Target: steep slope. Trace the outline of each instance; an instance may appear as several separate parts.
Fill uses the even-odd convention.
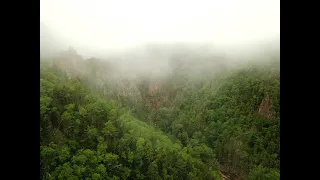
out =
[[[50,120],[44,120],[41,132],[51,132],[43,128],[53,129],[54,135],[43,133],[43,148],[50,147],[51,140],[59,147],[71,146],[68,142],[76,143],[73,153],[69,153],[66,167],[72,176],[80,177],[77,169],[79,165],[74,163],[71,157],[76,156],[78,149],[89,149],[98,152],[99,143],[108,143],[103,152],[107,152],[117,156],[117,163],[108,167],[123,167],[122,171],[112,170],[109,178],[114,177],[137,179],[198,179],[211,179],[220,177],[219,169],[226,177],[237,177],[241,179],[279,179],[280,169],[280,64],[278,51],[256,53],[261,59],[254,61],[253,57],[235,69],[232,61],[227,66],[221,56],[201,56],[191,53],[187,56],[180,55],[174,56],[167,62],[169,70],[162,76],[152,76],[152,71],[144,74],[131,74],[127,76],[113,67],[114,63],[107,63],[98,59],[92,58],[85,60],[74,51],[62,52],[59,57],[63,65],[59,68],[53,67],[43,71],[41,92],[48,92],[41,95],[42,111],[48,109],[42,116]],[[55,176],[61,175],[62,171],[55,169],[53,165],[46,169],[48,165],[44,165],[43,178],[55,171]],[[87,178],[93,175],[94,169],[80,175]],[[156,104],[149,99],[151,94],[155,95],[158,99]],[[140,152],[137,147],[141,147],[146,154],[136,157]],[[64,72],[65,68],[71,72],[68,79]],[[151,91],[155,84],[160,85],[156,90]],[[132,111],[122,109],[126,106]],[[104,161],[98,161],[105,167]],[[88,166],[84,162],[82,168]],[[63,127],[69,127],[70,132]],[[126,172],[128,176],[121,176]],[[156,128],[151,127],[155,124],[156,120]],[[50,158],[44,155],[43,159]],[[84,86],[91,91],[85,90]]]
[[[146,124],[133,118],[128,110],[124,109],[116,102],[105,99],[98,94],[92,92],[85,87],[81,81],[74,79],[70,79],[61,72],[59,74],[53,67],[42,65],[40,72],[40,165],[40,179],[219,179],[221,175],[216,171],[218,167],[211,149],[205,146],[201,146],[201,149],[185,148],[181,146],[180,142],[170,138],[161,132]],[[202,160],[201,156],[210,158],[205,161]]]
[[[183,97],[182,103],[178,107],[170,108],[159,108],[159,128],[165,132],[170,133],[176,137],[182,142],[184,146],[191,146],[196,142],[203,142],[209,147],[213,149],[221,165],[221,171],[234,174],[243,178],[255,179],[260,178],[264,179],[271,174],[278,178],[280,167],[280,82],[279,60],[263,64],[265,67],[257,66],[237,71],[221,79],[215,79],[208,81],[200,88],[188,88],[179,95]],[[264,99],[268,99],[269,96],[268,107],[268,116],[266,116],[259,111],[259,107],[266,105]],[[259,173],[255,172],[259,169]]]

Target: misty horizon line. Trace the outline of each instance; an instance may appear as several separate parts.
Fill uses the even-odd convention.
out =
[[[221,44],[211,41],[166,41],[168,42],[150,41],[137,43],[134,45],[119,47],[112,47],[108,46],[100,47],[95,47],[88,45],[84,42],[79,42],[70,38],[66,37],[63,33],[55,31],[55,30],[42,21],[40,21],[40,27],[45,28],[44,31],[48,31],[46,35],[50,36],[51,40],[64,47],[57,48],[61,51],[65,50],[69,47],[73,47],[78,52],[86,56],[93,56],[91,54],[97,54],[101,55],[112,54],[116,54],[129,52],[137,50],[140,51],[149,48],[184,48],[188,49],[193,48],[197,49],[200,48],[207,48],[214,51],[250,51],[258,49],[262,49],[269,46],[276,46],[280,49],[280,34],[271,36],[267,38],[246,43],[233,44],[225,45]],[[85,51],[90,51],[91,53],[87,54],[89,53]]]

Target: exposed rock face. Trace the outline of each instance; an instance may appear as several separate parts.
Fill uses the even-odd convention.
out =
[[[273,113],[272,112],[271,107],[272,109],[272,104],[268,94],[267,94],[262,101],[262,103],[260,105],[258,113],[266,118],[269,118],[267,119],[271,118]]]

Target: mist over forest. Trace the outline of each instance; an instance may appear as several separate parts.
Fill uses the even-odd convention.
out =
[[[54,1],[41,0],[40,41],[40,179],[81,179],[94,180],[111,179],[115,180],[130,179],[144,180],[155,179],[258,180],[280,180],[280,36],[278,22],[278,1],[223,1],[202,1],[198,3],[186,1],[157,3],[153,5],[148,1],[139,0],[135,3],[123,0],[119,2],[99,1]],[[157,7],[167,12],[161,14]],[[126,4],[133,8],[125,8],[122,4]],[[180,6],[180,15],[176,10]],[[141,4],[147,5],[142,9]]]
[[[229,67],[233,67],[242,66],[248,63],[248,61],[256,63],[271,59],[280,54],[280,38],[269,39],[261,42],[257,42],[251,45],[231,47],[231,46],[222,48],[212,43],[150,43],[130,48],[126,48],[116,51],[107,49],[104,51],[92,50],[87,47],[75,44],[75,46],[69,41],[50,30],[44,23],[40,23],[40,53],[42,57],[53,57],[59,52],[65,51],[69,48],[74,49],[84,59],[94,58],[111,63],[118,66],[124,74],[138,73],[143,73],[160,74],[165,75],[169,69],[169,62],[173,59],[180,59],[195,64],[200,67],[194,67],[197,72],[201,66],[204,68],[211,66],[214,61]],[[201,63],[196,62],[201,60]]]

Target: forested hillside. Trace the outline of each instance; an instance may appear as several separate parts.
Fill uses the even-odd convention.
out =
[[[154,61],[163,61],[161,70],[156,72],[132,63],[130,70],[122,64],[109,60],[94,58],[85,59],[71,48],[67,51],[62,52],[51,58],[41,59],[40,74],[40,179],[163,179],[230,179],[267,180],[280,179],[280,67],[279,52],[272,51],[260,61],[257,56],[243,64],[219,55],[208,55],[183,51]],[[156,54],[163,54],[159,49]]]

